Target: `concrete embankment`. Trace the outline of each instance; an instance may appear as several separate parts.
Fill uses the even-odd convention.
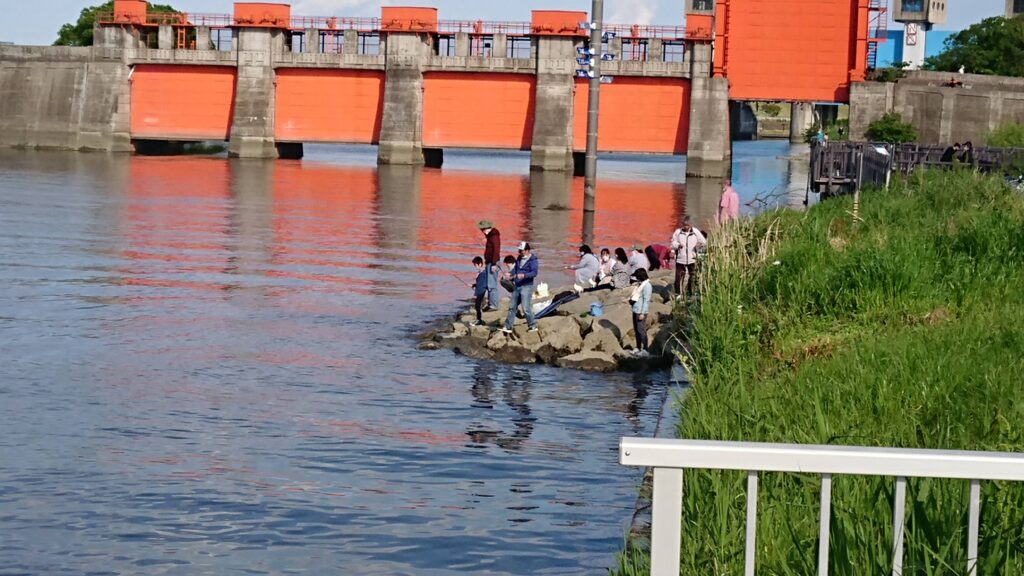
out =
[[[505,298],[497,310],[484,313],[483,319],[487,326],[474,326],[475,315],[471,310],[459,313],[451,324],[438,331],[427,334],[421,347],[429,349],[450,349],[470,357],[512,363],[538,363],[590,371],[642,370],[667,364],[671,359],[672,318],[674,299],[672,292],[673,274],[666,270],[651,273],[653,295],[647,320],[650,343],[650,357],[640,359],[632,354],[636,346],[631,307],[627,302],[633,287],[610,291],[606,290],[585,293],[578,299],[560,307],[554,315],[538,320],[538,332],[528,332],[525,320],[518,319],[512,334],[505,334],[500,329],[507,318],[509,299]],[[593,303],[600,303],[604,312],[601,316],[593,316],[590,311]]]

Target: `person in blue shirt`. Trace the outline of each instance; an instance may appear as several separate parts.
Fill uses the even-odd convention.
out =
[[[537,331],[536,322],[532,308],[532,297],[534,289],[534,282],[539,272],[539,259],[531,253],[530,243],[522,242],[519,247],[519,256],[511,274],[515,289],[512,294],[512,300],[509,307],[508,316],[502,331],[511,334],[516,315],[516,311],[520,304],[523,306],[530,332]]]
[[[653,291],[647,270],[642,268],[636,271],[635,276],[639,283],[634,289],[628,301],[632,308],[633,316],[633,323],[637,344],[633,354],[643,358],[649,355],[648,351],[647,318]]]
[[[475,300],[474,302],[476,315],[476,319],[475,326],[483,326],[482,313],[483,303],[488,294],[488,285],[489,275],[488,271],[485,267],[483,258],[478,256],[473,258],[472,262],[477,271],[477,277],[473,285]]]

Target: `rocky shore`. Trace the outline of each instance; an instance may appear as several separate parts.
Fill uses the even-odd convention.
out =
[[[671,360],[672,316],[674,301],[672,290],[673,273],[669,271],[651,272],[653,295],[647,322],[651,356],[644,358],[634,356],[635,340],[631,307],[627,302],[633,287],[611,291],[605,290],[583,294],[580,298],[561,307],[553,315],[539,320],[537,332],[528,332],[525,320],[518,319],[512,334],[505,334],[500,330],[507,316],[509,298],[503,298],[498,309],[483,313],[484,326],[474,326],[475,314],[470,310],[457,314],[455,320],[423,335],[422,349],[449,349],[469,357],[521,364],[539,363],[587,371],[606,372],[620,370],[637,371],[668,364]],[[590,314],[594,302],[601,302],[604,314],[596,317]],[[555,295],[569,288],[550,291]]]

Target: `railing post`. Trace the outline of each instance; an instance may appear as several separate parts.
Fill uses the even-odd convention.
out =
[[[757,517],[758,481],[758,471],[748,471],[747,496],[746,539],[745,564],[745,576],[754,576],[756,563],[756,539]]]
[[[820,502],[820,525],[819,538],[818,571],[818,576],[827,576],[829,567],[829,552],[832,478],[832,474],[822,474],[822,486]]]
[[[904,544],[905,516],[906,492],[906,484],[907,482],[905,477],[897,477],[896,480],[894,503],[894,518],[893,522],[894,530],[894,549],[892,576],[902,576],[903,565],[902,567]]]
[[[968,538],[967,572],[969,576],[976,576],[977,572],[978,550],[979,525],[980,515],[980,480],[971,480],[970,485],[970,492],[969,515]]]
[[[682,516],[682,488],[683,470],[674,468],[659,468],[655,467],[653,477],[651,555],[651,576],[678,576],[680,567],[681,526]]]

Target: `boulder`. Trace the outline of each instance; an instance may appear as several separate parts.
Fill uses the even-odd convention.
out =
[[[457,322],[452,325],[451,335],[457,337],[461,337],[465,336],[469,334],[469,327],[467,323]]]
[[[591,331],[595,317],[588,315],[582,315],[572,316],[571,318],[578,327],[581,335],[584,336]]]
[[[583,340],[580,329],[575,319],[566,317],[554,317],[542,319],[539,323],[540,337],[543,342],[552,348],[553,352],[559,356],[572,354],[581,351],[583,344]]]
[[[610,355],[604,352],[588,351],[585,351],[561,358],[557,362],[558,367],[569,368],[595,372],[609,372],[615,370],[618,366],[618,362]]]
[[[610,330],[606,328],[598,328],[588,334],[583,343],[583,351],[590,351],[603,352],[617,358],[625,354],[618,337]]]
[[[495,351],[502,349],[508,344],[508,339],[505,333],[497,331],[491,334],[486,344],[486,348]]]
[[[469,334],[472,339],[482,341],[480,345],[485,346],[491,335],[491,329],[487,326],[471,326],[469,329]]]
[[[591,303],[595,301],[594,297],[590,294],[585,294],[578,299],[560,306],[557,314],[562,315],[577,316],[581,314],[589,314],[590,312]]]
[[[674,308],[673,303],[660,301],[655,298],[653,298],[649,308],[649,316],[656,318],[658,323],[664,323],[670,319]]]

